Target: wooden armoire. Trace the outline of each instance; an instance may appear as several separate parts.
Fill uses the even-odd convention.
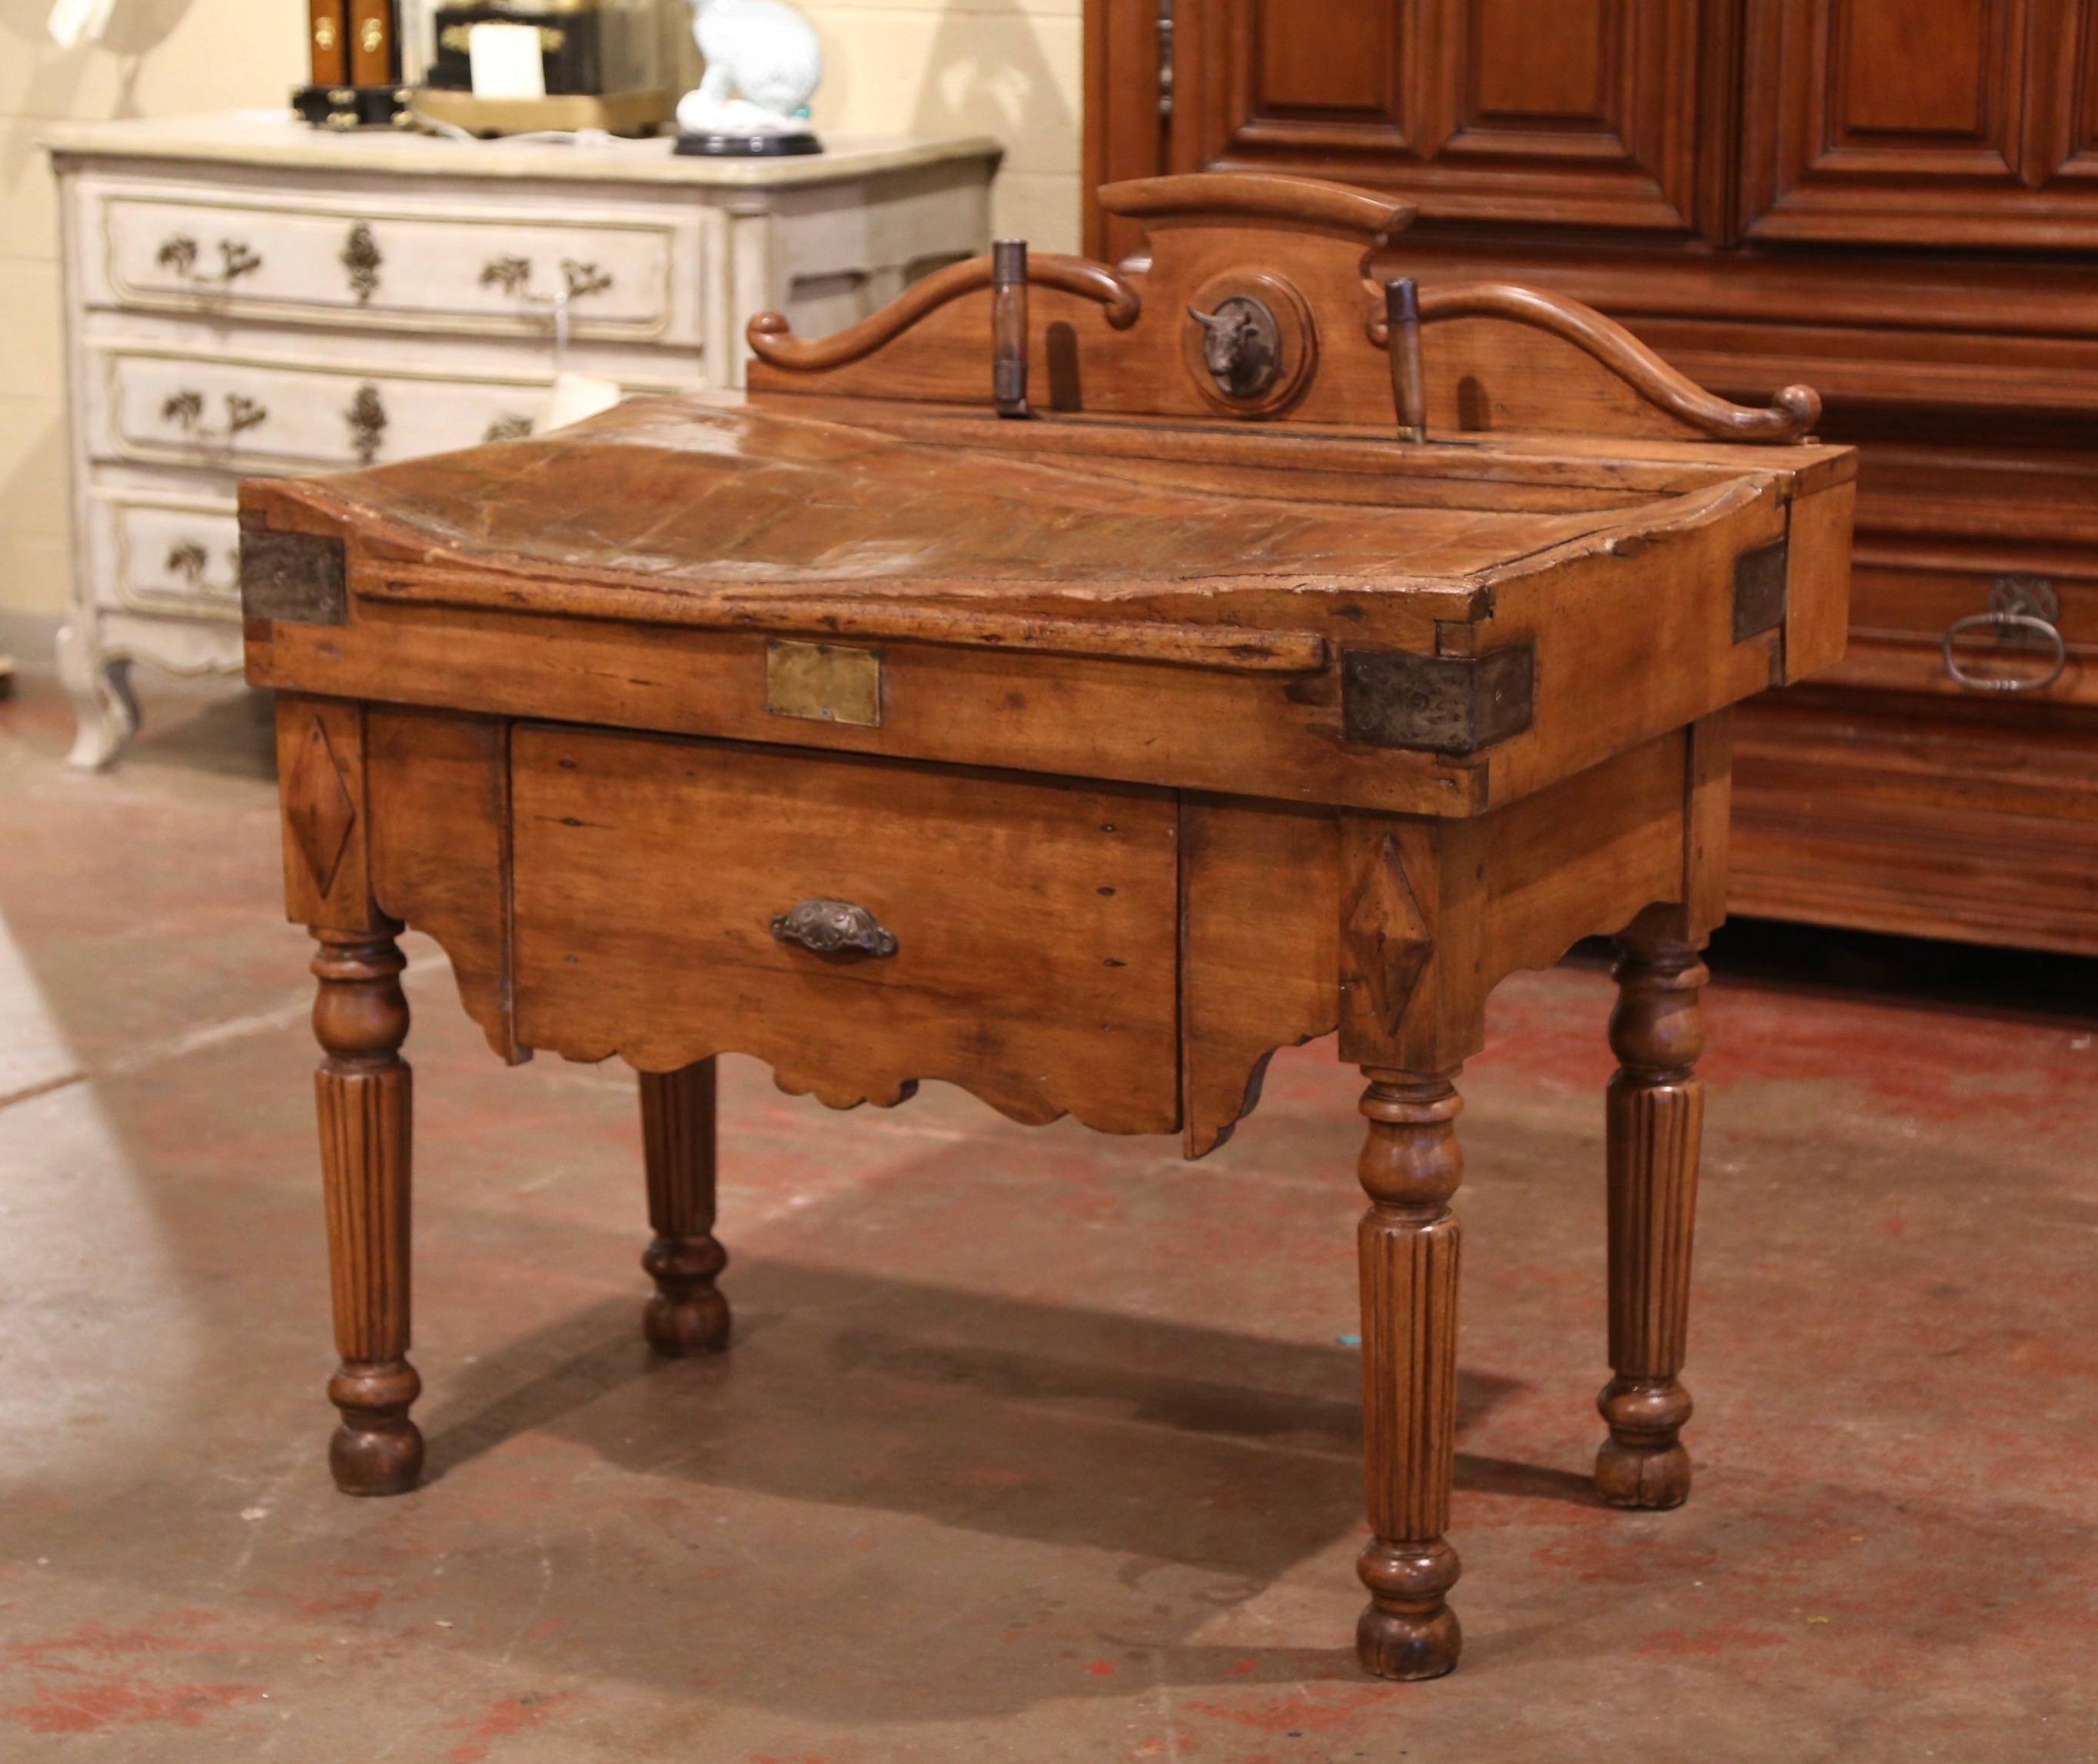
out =
[[[1758,402],[1795,379],[1824,395],[1824,437],[1862,448],[1849,656],[1827,680],[1752,700],[1738,718],[1732,908],[1736,913],[2098,954],[2098,0],[1086,0],[1087,185],[1168,170],[1258,170],[1325,176],[1405,195],[1422,214],[1391,258],[1423,281],[1508,278],[1565,292],[1620,318],[1696,380]],[[1087,248],[1113,260],[1138,247],[1125,225],[1091,213]]]

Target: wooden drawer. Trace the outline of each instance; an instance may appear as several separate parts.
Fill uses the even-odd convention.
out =
[[[2016,701],[2098,704],[2098,581],[1923,555],[1908,559],[1881,548],[1862,547],[1853,568],[1850,647],[1844,662],[1828,677],[1846,685]],[[1969,677],[2028,682],[2014,692],[1962,682],[1946,665],[1945,636],[1961,621],[1968,621],[1955,640],[1954,661]],[[1980,621],[1993,610],[2019,612],[2052,626],[2061,643],[2034,624],[1995,626]]]
[[[749,1051],[774,1065],[782,1087],[838,1106],[898,1101],[924,1077],[955,1082],[1021,1121],[1043,1122],[1066,1112],[1105,1131],[1170,1132],[1178,1126],[1178,816],[1171,793],[701,742],[524,725],[512,733],[516,1034],[522,1043],[593,1061],[618,1052],[645,1070],[669,1070],[721,1051]],[[817,898],[862,907],[894,940],[893,953],[818,952],[776,936],[775,919]]]
[[[371,371],[296,366],[256,357],[196,355],[179,351],[117,346],[97,350],[89,424],[92,450],[100,459],[205,466],[240,472],[317,470],[401,460],[524,432],[546,397],[546,380],[538,376],[467,377],[397,368]]]
[[[1907,437],[1867,440],[1862,459],[1848,656],[1832,678],[1846,684],[2007,703],[2098,703],[2098,458],[2087,449],[2057,445],[1989,448],[1973,435],[1953,444]],[[1969,621],[1954,647],[1960,671],[1978,678],[2039,682],[2055,672],[2056,638],[2034,625],[1993,629],[1982,621],[1994,608],[2039,616],[2060,635],[2061,669],[2050,683],[2015,692],[1962,683],[1945,665],[1945,635],[1960,621]]]
[[[1740,708],[1736,725],[1729,911],[1743,915],[2098,955],[2098,726],[2086,711],[2036,706],[2014,718],[1980,704],[1947,702],[1938,713],[1913,700],[1887,701],[1811,687],[1766,696]]]
[[[90,503],[92,577],[99,603],[118,610],[239,621],[241,615],[238,570],[239,529],[234,498],[98,490]]]
[[[682,275],[696,278],[700,247],[693,216],[608,221],[582,213],[558,218],[524,217],[459,201],[411,206],[384,199],[365,206],[317,198],[301,203],[117,190],[101,191],[90,208],[90,259],[99,259],[90,304],[135,309],[365,326],[545,334],[554,296],[568,293],[571,323],[577,336],[699,344],[694,302],[677,300]]]

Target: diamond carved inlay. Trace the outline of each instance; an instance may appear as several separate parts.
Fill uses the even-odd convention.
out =
[[[320,894],[327,895],[356,822],[356,810],[340,764],[320,720],[314,719],[283,783],[287,819],[296,842]]]
[[[1344,914],[1343,931],[1359,963],[1369,1010],[1376,1025],[1388,1035],[1396,1035],[1433,945],[1432,932],[1407,875],[1398,839],[1388,832],[1376,845],[1373,862],[1365,867]]]

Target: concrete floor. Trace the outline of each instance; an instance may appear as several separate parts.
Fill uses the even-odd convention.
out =
[[[1693,1341],[1695,1497],[1674,1515],[1607,1512],[1587,1493],[1601,1361],[1603,974],[1579,965],[1511,981],[1468,1080],[1463,1414],[1455,1524],[1468,1652],[1455,1678],[1407,1687],[1364,1682],[1351,1659],[1360,1511],[1352,1256],[1358,1082],[1319,1047],[1279,1060],[1262,1112],[1214,1159],[1183,1166],[1166,1143],[1016,1129],[938,1086],[898,1112],[836,1117],[726,1060],[722,1221],[740,1341],[717,1362],[652,1365],[638,1337],[643,1202],[631,1077],[544,1060],[506,1072],[460,1011],[432,945],[410,946],[419,1127],[417,1348],[432,1479],[389,1503],[337,1497],[323,1467],[330,1351],[309,1090],[305,941],[283,922],[262,706],[234,691],[147,685],[150,733],[112,776],[64,774],[64,704],[34,675],[0,722],[0,1758],[871,1764],[875,1761],[1730,1761],[2098,1758],[2098,1060],[2091,1024],[1724,982],[1711,995],[1710,1114]]]

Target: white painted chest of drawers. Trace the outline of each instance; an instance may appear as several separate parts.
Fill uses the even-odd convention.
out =
[[[748,319],[770,308],[786,311],[799,335],[819,335],[864,317],[920,274],[986,248],[997,143],[985,138],[832,140],[820,157],[765,161],[676,159],[665,140],[583,147],[318,132],[273,112],[54,127],[46,141],[59,184],[70,419],[74,575],[59,668],[81,714],[75,765],[108,765],[137,725],[127,669],[139,660],[182,672],[238,671],[241,653],[234,491],[239,479],[393,461],[529,432],[547,397],[560,333],[564,366],[640,391],[740,384]]]

